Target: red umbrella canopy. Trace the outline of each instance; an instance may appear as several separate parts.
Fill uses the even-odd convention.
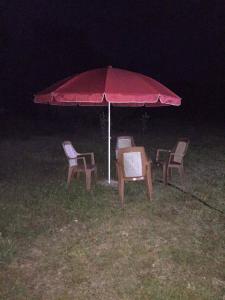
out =
[[[121,69],[109,67],[86,71],[82,73],[65,79],[36,94],[33,100],[37,103],[43,103],[57,105],[105,105],[109,102],[115,105],[128,106],[157,106],[170,105],[179,106],[182,99],[162,84],[151,78],[142,74]]]

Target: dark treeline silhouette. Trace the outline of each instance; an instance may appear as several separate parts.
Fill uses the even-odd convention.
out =
[[[225,70],[224,66],[223,9],[223,1],[218,0],[214,3],[207,1],[202,5],[201,1],[186,1],[181,4],[174,2],[159,3],[153,1],[150,9],[145,1],[135,4],[131,4],[127,10],[127,3],[121,3],[119,8],[114,4],[97,5],[93,3],[87,6],[84,2],[69,2],[63,6],[57,1],[50,5],[45,1],[20,1],[19,5],[11,1],[2,1],[0,8],[0,45],[2,50],[1,61],[1,98],[0,107],[2,114],[27,117],[48,119],[52,116],[67,119],[75,114],[85,119],[86,109],[73,108],[70,113],[67,108],[47,108],[33,103],[33,94],[63,78],[89,69],[111,65],[115,67],[124,68],[143,73],[158,80],[173,90],[184,99],[182,105],[179,109],[156,109],[152,114],[172,115],[189,120],[203,121],[210,119],[215,120],[224,119],[225,106],[224,102],[225,90],[224,86]],[[132,110],[138,115],[140,110]]]

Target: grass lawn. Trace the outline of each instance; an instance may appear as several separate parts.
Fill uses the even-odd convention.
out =
[[[100,179],[106,177],[107,149],[98,132],[90,131],[84,135],[46,132],[33,135],[29,134],[2,136],[0,144],[0,215],[0,299],[42,299],[46,300],[81,299],[157,299],[197,299],[225,299],[225,157],[224,153],[225,140],[223,132],[218,129],[210,130],[186,127],[178,130],[176,126],[162,129],[153,128],[145,135],[126,132],[134,135],[136,144],[145,146],[147,153],[153,158],[158,147],[171,148],[179,136],[188,136],[192,141],[185,161],[187,189],[186,193],[180,190],[178,176],[173,177],[171,184],[165,187],[161,182],[161,170],[154,170],[154,198],[152,202],[148,201],[143,183],[130,183],[126,185],[124,211],[119,206],[118,190],[95,184],[90,193],[86,193],[83,177],[79,181],[73,180],[70,192],[65,189],[67,165],[61,145],[61,141],[70,139],[79,151],[94,151],[98,165]]]

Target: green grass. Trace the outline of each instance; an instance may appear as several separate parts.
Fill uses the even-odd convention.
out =
[[[160,170],[154,171],[154,201],[148,201],[143,183],[128,183],[125,192],[125,210],[120,208],[117,190],[99,185],[94,185],[90,193],[86,193],[83,177],[78,181],[73,181],[71,190],[67,192],[65,183],[67,167],[63,152],[60,145],[63,140],[70,138],[79,151],[95,151],[100,178],[106,177],[107,156],[105,148],[98,133],[89,132],[84,138],[78,135],[52,134],[48,136],[26,134],[26,138],[22,137],[2,138],[0,146],[1,165],[0,174],[0,213],[0,299],[132,299],[225,299],[225,257],[224,253],[225,245],[224,239],[225,229],[224,223],[225,205],[224,137],[219,130],[208,132],[199,129],[198,134],[188,135],[188,126],[180,134],[175,127],[161,133],[153,128],[148,135],[134,135],[137,144],[144,145],[149,155],[153,158],[158,147],[171,147],[179,136],[189,135],[191,143],[185,163],[187,188],[186,194],[180,190],[180,178],[174,175],[171,185],[165,186],[159,181],[162,175]],[[206,202],[211,208],[198,201],[196,197]]]

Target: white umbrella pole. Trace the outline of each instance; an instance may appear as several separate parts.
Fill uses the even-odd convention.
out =
[[[111,155],[110,157],[111,149],[111,109],[110,102],[108,102],[108,184],[110,184],[111,180]]]

